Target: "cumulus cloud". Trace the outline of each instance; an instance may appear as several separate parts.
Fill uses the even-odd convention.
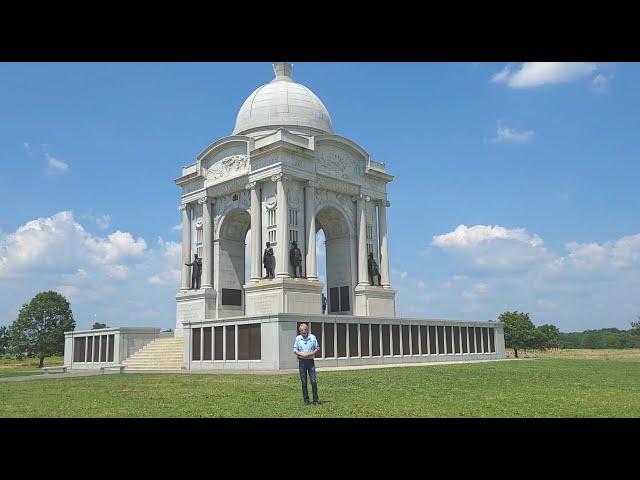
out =
[[[512,88],[532,88],[555,84],[568,83],[577,79],[590,75],[596,71],[597,67],[597,63],[587,62],[524,62],[519,68],[513,69],[511,65],[508,65],[492,76],[490,83],[502,83],[507,85]]]
[[[180,285],[181,247],[179,243],[158,239],[157,244],[150,249],[144,239],[129,232],[116,231],[104,236],[93,235],[75,220],[72,211],[63,211],[51,216],[32,220],[8,234],[0,234],[0,291],[0,311],[5,315],[0,320],[4,324],[5,316],[9,319],[38,291],[57,290],[71,301],[77,328],[90,328],[96,311],[107,324],[127,326],[148,326],[173,327],[175,320],[175,294]]]
[[[29,156],[36,158],[44,159],[46,162],[46,166],[45,173],[49,175],[59,173],[67,173],[70,169],[69,164],[55,157],[49,153],[47,144],[31,144],[27,142],[22,142],[25,150]]]
[[[532,141],[535,136],[535,132],[531,130],[527,130],[525,131],[512,129],[503,124],[502,121],[497,121],[497,136],[490,139],[490,143],[526,143]]]
[[[76,268],[78,264],[103,265],[112,265],[123,259],[140,256],[146,250],[146,244],[143,238],[135,238],[128,232],[115,231],[106,238],[91,235],[78,223],[74,220],[72,212],[64,211],[49,217],[33,220],[18,228],[14,233],[0,236],[0,276],[40,269],[55,268],[64,273]]]
[[[490,242],[497,239],[513,240],[531,245],[533,247],[541,246],[544,242],[537,234],[529,235],[524,228],[508,229],[500,226],[482,225],[478,225],[471,227],[461,224],[454,231],[433,237],[432,245],[442,248],[461,247],[475,246]]]

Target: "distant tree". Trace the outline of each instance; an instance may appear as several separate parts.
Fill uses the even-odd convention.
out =
[[[550,324],[545,324],[540,326],[536,329],[538,348],[545,350],[555,348],[559,348],[560,344],[560,333],[559,328],[555,326]]]
[[[499,317],[499,321],[504,323],[504,331],[505,347],[514,349],[515,358],[518,358],[518,349],[535,348],[538,341],[538,337],[535,326],[532,322],[528,313],[513,311],[515,312],[504,312]]]
[[[92,329],[101,329],[108,328],[108,326],[106,324],[98,322],[95,322],[92,327]]]
[[[0,326],[0,355],[4,355],[7,351],[9,343],[8,327],[4,326]]]
[[[632,327],[630,332],[635,335],[640,335],[640,316],[637,316],[638,320],[636,321],[632,321],[631,323],[631,327]]]
[[[62,355],[64,351],[64,332],[74,330],[75,324],[69,303],[64,296],[57,292],[49,291],[39,293],[27,304],[23,305],[18,316],[9,329],[9,345],[11,350],[19,355],[34,355],[40,359],[39,367],[43,366],[45,357],[53,355]]]

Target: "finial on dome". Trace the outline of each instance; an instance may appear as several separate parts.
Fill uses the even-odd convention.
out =
[[[274,81],[285,80],[291,80],[292,64],[287,62],[278,62],[273,65],[274,71],[276,76]]]

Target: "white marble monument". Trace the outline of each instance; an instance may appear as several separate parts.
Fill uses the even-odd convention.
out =
[[[372,160],[364,149],[352,141],[334,133],[328,111],[318,97],[306,87],[293,81],[290,63],[276,63],[274,79],[256,89],[241,105],[232,135],[215,141],[197,156],[195,163],[184,167],[176,183],[182,190],[179,209],[182,213],[182,285],[176,296],[175,339],[155,331],[137,342],[144,348],[132,354],[118,353],[130,332],[119,333],[124,340],[109,331],[76,332],[68,335],[65,353],[71,368],[100,368],[121,362],[130,370],[279,370],[296,368],[297,364],[292,348],[299,323],[306,322],[321,344],[321,351],[315,360],[318,366],[364,365],[504,358],[502,323],[396,318],[395,293],[390,281],[387,217],[388,208],[387,185],[393,178],[382,163]],[[325,238],[327,313],[322,310],[323,283],[317,276],[316,233],[322,228]],[[302,255],[302,278],[295,278],[290,259],[291,242],[296,241]],[[275,256],[274,278],[266,278],[262,255],[269,241]],[[200,288],[191,288],[191,264],[196,253],[202,260]],[[245,277],[245,240],[250,229],[250,278]],[[368,260],[370,253],[380,270],[372,286]]]

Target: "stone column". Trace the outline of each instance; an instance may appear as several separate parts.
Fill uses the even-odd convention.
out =
[[[358,231],[358,286],[363,285],[369,285],[368,272],[367,252],[366,231],[366,204],[365,202],[369,200],[369,197],[365,197],[361,195],[357,199]]]
[[[380,253],[380,263],[381,285],[386,288],[390,288],[389,265],[387,233],[386,208],[391,204],[387,201],[383,200],[378,204],[378,221],[379,231]]]
[[[279,252],[279,256],[276,261],[276,277],[289,277],[288,238],[288,211],[287,196],[285,190],[285,183],[287,179],[282,173],[272,176],[272,180],[277,182],[277,236],[276,241],[280,247]]]
[[[209,197],[204,197],[203,199],[199,199],[198,203],[203,205],[203,247],[202,270],[202,281],[201,288],[210,288],[213,286],[212,281],[212,232],[212,221],[211,202]]]
[[[258,182],[251,182],[245,187],[250,190],[251,210],[251,274],[250,281],[255,282],[260,280],[262,276],[261,265],[261,235],[262,231],[261,216],[261,205],[259,191],[260,188]]]
[[[305,223],[307,228],[307,232],[306,244],[307,248],[306,263],[306,277],[310,280],[317,280],[316,237],[315,208],[315,182],[309,181],[306,186],[305,193]]]
[[[190,268],[184,264],[190,263],[191,232],[190,211],[188,204],[183,204],[178,208],[183,212],[182,227],[182,263],[181,290],[186,291],[190,288]]]

